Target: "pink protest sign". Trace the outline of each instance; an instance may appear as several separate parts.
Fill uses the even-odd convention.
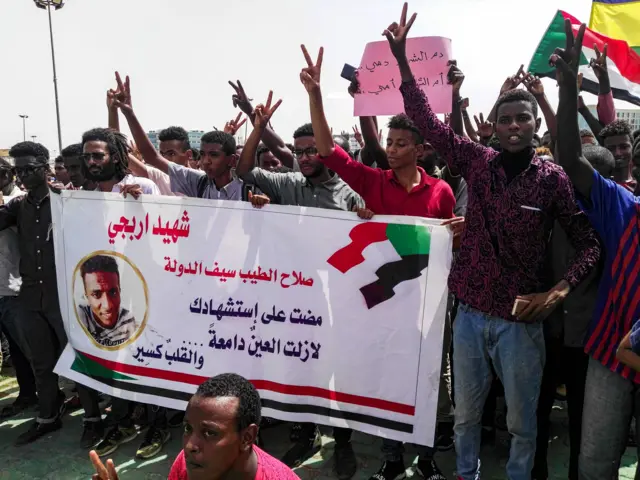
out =
[[[360,93],[355,96],[354,116],[394,115],[404,112],[404,103],[399,89],[402,82],[397,62],[390,49],[388,42],[384,40],[367,44],[358,73],[360,85]],[[425,93],[433,110],[437,113],[451,113],[452,87],[447,82],[448,62],[451,58],[451,40],[442,37],[407,38],[406,50],[411,69],[418,84]]]

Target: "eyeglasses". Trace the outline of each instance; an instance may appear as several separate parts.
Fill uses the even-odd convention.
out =
[[[14,168],[15,174],[19,177],[23,177],[32,175],[38,171],[46,167],[44,166],[26,166],[24,167],[16,167]]]
[[[316,147],[309,147],[305,149],[297,149],[293,152],[298,159],[302,158],[305,154],[309,157],[315,156],[319,153]]]
[[[93,152],[91,153],[84,153],[79,156],[79,157],[82,161],[87,162],[92,159],[96,160],[96,161],[100,162],[104,160],[107,154],[103,152]]]

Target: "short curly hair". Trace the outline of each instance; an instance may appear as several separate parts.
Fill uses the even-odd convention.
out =
[[[177,140],[182,142],[182,151],[185,152],[191,148],[188,133],[184,128],[176,126],[171,126],[161,131],[158,135],[158,140],[161,142],[169,141],[173,141]]]
[[[233,136],[227,133],[220,131],[211,131],[204,134],[201,138],[201,144],[217,144],[221,145],[223,153],[228,156],[236,154],[236,142]]]
[[[266,145],[262,144],[260,144],[257,149],[256,158],[259,162],[261,155],[270,151],[268,147]]]
[[[80,156],[83,152],[83,145],[80,143],[76,144],[73,144],[66,147],[61,151],[61,156],[63,159],[68,158],[72,158]]]
[[[525,90],[521,89],[514,89],[516,90],[511,90],[504,93],[498,98],[496,105],[496,114],[502,105],[506,103],[511,103],[521,101],[527,102],[531,104],[532,112],[535,118],[538,119],[538,104],[536,98],[529,92]]]
[[[415,123],[405,114],[399,114],[392,117],[389,121],[387,125],[389,129],[403,130],[412,132],[414,139],[416,144],[424,144],[424,138]]]
[[[293,138],[295,139],[303,137],[313,137],[314,135],[313,128],[311,123],[308,123],[301,126],[297,129],[295,130],[293,134]]]
[[[21,142],[13,145],[9,151],[9,156],[15,159],[15,158],[33,156],[40,160],[45,160],[41,163],[48,163],[50,156],[48,149],[39,143],[32,142],[26,141],[28,142]]]
[[[600,138],[604,140],[604,139],[615,136],[628,136],[631,141],[633,140],[632,129],[630,125],[627,121],[623,120],[617,119],[607,125],[601,130],[599,134]]]
[[[81,277],[84,278],[88,274],[100,272],[115,273],[120,277],[119,268],[116,259],[110,255],[96,255],[91,257],[83,263],[80,269]]]
[[[239,402],[238,409],[236,413],[236,420],[238,431],[241,431],[253,424],[259,425],[261,420],[261,402],[259,394],[253,384],[243,377],[233,373],[226,373],[218,375],[207,380],[198,387],[195,395],[204,398],[233,397],[238,398]]]

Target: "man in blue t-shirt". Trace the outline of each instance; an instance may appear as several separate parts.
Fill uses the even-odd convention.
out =
[[[596,308],[586,339],[585,350],[590,356],[586,383],[579,470],[580,480],[597,480],[617,478],[621,455],[625,451],[630,422],[633,415],[640,410],[640,374],[620,361],[616,354],[625,335],[640,316],[640,199],[624,187],[602,177],[584,158],[577,119],[578,97],[577,73],[580,61],[585,25],[582,25],[574,42],[571,24],[568,20],[565,25],[567,38],[566,50],[553,54],[549,62],[556,65],[560,99],[557,116],[557,159],[571,179],[578,194],[581,206],[599,235],[606,253],[604,272],[601,279]],[[606,64],[596,64],[593,68],[606,68]]]
[[[623,339],[618,348],[616,356],[619,361],[630,367],[637,372],[640,372],[640,319],[635,322],[630,332]]]

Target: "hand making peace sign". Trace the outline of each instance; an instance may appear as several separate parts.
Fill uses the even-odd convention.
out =
[[[320,47],[316,63],[314,64],[305,46],[301,44],[301,48],[307,63],[307,67],[302,69],[300,75],[300,79],[306,90],[310,93],[320,88],[320,81],[322,64],[324,51],[323,47]]]

